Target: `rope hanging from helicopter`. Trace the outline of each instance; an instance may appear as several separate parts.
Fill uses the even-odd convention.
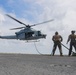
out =
[[[34,41],[34,45],[36,50],[40,55],[45,55],[41,53],[38,49],[35,42]]]

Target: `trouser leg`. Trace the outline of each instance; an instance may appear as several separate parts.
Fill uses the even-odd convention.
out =
[[[58,44],[60,55],[60,56],[64,55],[62,53],[62,47],[60,43]]]
[[[56,47],[56,44],[54,44],[52,53],[54,57],[54,55],[56,50],[57,45]]]
[[[62,49],[59,49],[60,53],[60,56],[64,55],[62,53]]]
[[[70,43],[69,55],[68,53],[69,57],[70,56],[72,51],[72,43]]]
[[[74,44],[75,51],[76,53],[76,44]]]

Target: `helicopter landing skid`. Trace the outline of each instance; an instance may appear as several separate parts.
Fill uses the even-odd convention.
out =
[[[40,40],[31,41],[27,40],[27,41],[24,42],[26,43],[35,42],[39,42]]]

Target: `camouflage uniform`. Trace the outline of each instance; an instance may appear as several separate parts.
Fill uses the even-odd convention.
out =
[[[63,39],[61,36],[61,35],[58,34],[58,32],[55,32],[55,34],[52,38],[52,39],[54,43],[52,54],[54,55],[57,47],[58,46],[60,52],[60,56],[62,56],[62,48],[61,43]]]
[[[71,31],[72,35],[71,33],[68,38],[67,43],[70,41],[70,45],[69,54],[68,55],[70,56],[72,51],[72,47],[74,47],[76,52],[76,36],[75,33],[74,35],[75,31]]]

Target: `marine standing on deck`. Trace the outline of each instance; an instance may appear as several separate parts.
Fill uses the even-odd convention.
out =
[[[68,56],[70,56],[72,52],[72,47],[74,47],[76,52],[76,39],[75,31],[71,31],[71,34],[68,36],[67,45],[70,40],[70,47]]]
[[[58,46],[60,52],[60,56],[64,55],[62,53],[62,48],[61,43],[63,40],[62,36],[57,33],[59,32],[55,32],[55,34],[52,38],[52,39],[54,43],[52,54],[54,56],[57,46]]]

